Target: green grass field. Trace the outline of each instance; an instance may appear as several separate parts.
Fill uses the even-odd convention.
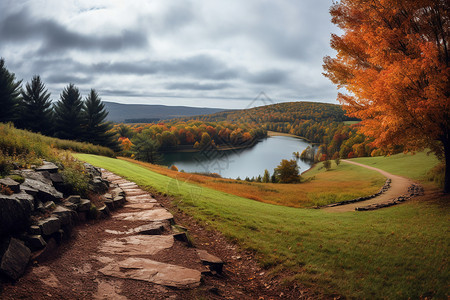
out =
[[[321,210],[293,208],[262,203],[189,183],[180,182],[133,163],[121,160],[78,153],[76,157],[97,166],[102,167],[136,182],[139,186],[171,194],[176,198],[174,204],[201,222],[221,232],[244,248],[253,251],[261,264],[276,274],[285,275],[287,283],[294,281],[316,288],[325,293],[337,293],[350,298],[418,298],[422,296],[432,296],[443,299],[447,297],[450,274],[448,262],[448,254],[450,249],[449,228],[449,212],[447,203],[436,200],[423,202],[413,201],[394,207],[371,212],[330,213]]]
[[[377,157],[365,157],[352,159],[353,161],[375,167],[384,170],[393,174],[402,176],[417,180],[424,180],[427,172],[436,165],[439,161],[433,153],[428,155],[424,152],[419,152],[415,154],[398,154],[386,157],[381,156]]]

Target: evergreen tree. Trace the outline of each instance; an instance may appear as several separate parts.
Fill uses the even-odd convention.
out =
[[[18,106],[20,99],[20,86],[23,81],[16,81],[15,74],[8,71],[5,66],[5,60],[2,58],[0,58],[0,122],[6,122],[17,120]]]
[[[143,161],[152,163],[156,163],[160,162],[161,158],[158,152],[159,147],[160,147],[159,143],[155,140],[153,140],[147,131],[143,131],[142,133],[137,135],[133,140],[133,145],[130,150],[135,154],[136,159]]]
[[[22,100],[20,103],[20,112],[19,121],[20,127],[36,132],[40,132],[46,135],[51,135],[53,132],[53,116],[52,103],[50,99],[50,95],[41,80],[40,75],[35,75],[32,79],[31,83],[27,83],[25,88],[22,92]]]
[[[83,106],[82,114],[83,118],[83,126],[84,134],[83,139],[90,143],[101,145],[114,148],[118,147],[117,143],[114,139],[114,133],[109,131],[112,127],[111,123],[104,122],[108,114],[109,113],[105,110],[105,106],[98,94],[94,89],[91,89],[90,94],[87,96]]]
[[[82,140],[82,127],[81,125],[83,121],[82,116],[82,110],[83,104],[81,96],[78,88],[73,85],[75,84],[69,84],[63,91],[58,102],[54,105],[55,117],[55,135],[60,138],[65,139]]]
[[[262,180],[262,182],[267,183],[271,182],[270,181],[270,174],[268,170],[266,169],[265,168],[264,174]]]

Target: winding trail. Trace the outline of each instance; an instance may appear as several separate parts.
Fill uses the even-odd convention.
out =
[[[393,199],[405,194],[408,192],[408,187],[415,182],[407,178],[389,173],[383,170],[352,161],[346,160],[340,160],[343,162],[352,164],[372,170],[376,171],[380,173],[387,178],[391,178],[391,184],[389,189],[384,193],[376,197],[369,200],[343,205],[332,207],[325,208],[324,210],[332,212],[342,212],[355,211],[355,208],[358,207],[367,206],[373,204],[379,204],[388,202]]]

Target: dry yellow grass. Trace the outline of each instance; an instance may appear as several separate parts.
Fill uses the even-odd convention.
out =
[[[325,171],[320,164],[302,175],[305,179],[313,176],[313,180],[297,184],[283,184],[263,183],[240,181],[229,179],[214,178],[196,174],[184,173],[171,170],[166,167],[137,161],[127,158],[119,158],[137,163],[151,170],[178,180],[196,183],[206,187],[254,200],[267,203],[295,207],[308,207],[327,204],[372,194],[378,191],[384,182],[384,178],[377,172],[347,164],[342,164],[338,166],[333,165],[333,168],[329,171]]]

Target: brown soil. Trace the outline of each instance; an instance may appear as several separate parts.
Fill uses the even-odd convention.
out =
[[[204,275],[200,287],[189,290],[180,290],[142,281],[109,277],[97,271],[113,260],[124,260],[124,255],[100,253],[99,249],[105,240],[121,237],[105,230],[122,232],[147,223],[138,221],[124,221],[113,218],[97,221],[90,221],[80,224],[73,230],[68,239],[49,253],[31,261],[25,275],[16,282],[0,284],[0,299],[149,299],[311,299],[324,298],[324,296],[299,286],[291,285],[287,288],[281,284],[282,278],[273,278],[268,271],[260,268],[252,254],[241,250],[235,245],[226,240],[220,233],[208,230],[174,207],[171,198],[156,194],[157,201],[174,213],[176,223],[188,228],[195,246],[221,258],[225,263],[223,274]],[[201,271],[205,270],[194,249],[179,241],[175,241],[174,246],[167,251],[141,257],[152,259],[160,262],[173,264]],[[129,212],[131,208],[122,208],[113,213]]]

